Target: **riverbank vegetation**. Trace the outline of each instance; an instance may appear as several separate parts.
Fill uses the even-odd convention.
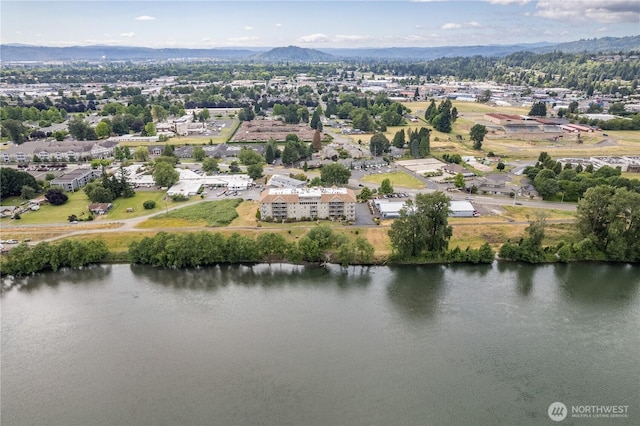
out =
[[[351,264],[373,264],[374,248],[367,240],[359,236],[348,238],[344,235],[336,233],[328,226],[320,225],[312,229],[296,242],[289,242],[283,235],[271,232],[261,233],[255,238],[235,232],[228,237],[220,233],[200,232],[180,234],[161,232],[152,237],[146,237],[139,241],[132,242],[129,247],[129,259],[132,263],[145,264],[160,267],[180,268],[205,266],[226,263],[248,263],[286,261],[294,263],[309,262],[336,262],[346,267]]]
[[[543,247],[542,243],[546,228],[546,218],[542,215],[532,221],[525,231],[525,235],[515,242],[509,241],[502,245],[499,252],[501,258],[532,263],[560,261],[565,262],[579,260],[592,260],[640,263],[640,194],[623,188],[615,188],[609,185],[601,185],[586,190],[584,197],[578,203],[577,221],[571,237],[560,241],[556,244]]]
[[[97,240],[91,240],[86,242],[69,240],[64,240],[58,244],[51,244],[47,242],[43,242],[31,247],[24,242],[8,252],[1,265],[2,274],[21,276],[49,269],[56,271],[62,267],[78,268],[90,264],[100,263],[105,260],[108,253],[108,248],[104,242]]]

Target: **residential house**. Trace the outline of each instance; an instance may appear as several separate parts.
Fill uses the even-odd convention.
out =
[[[103,215],[107,213],[112,207],[112,203],[93,203],[88,206],[88,210],[92,213],[100,215]]]

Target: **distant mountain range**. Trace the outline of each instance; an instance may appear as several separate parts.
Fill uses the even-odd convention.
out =
[[[32,61],[37,62],[60,61],[131,61],[181,59],[217,59],[222,60],[323,62],[335,60],[365,58],[382,60],[386,59],[429,60],[445,57],[489,56],[502,57],[516,52],[525,51],[540,53],[559,51],[570,53],[586,52],[599,53],[640,50],[640,35],[617,38],[610,37],[582,40],[565,43],[544,43],[500,45],[430,47],[352,48],[334,48],[310,49],[293,46],[272,48],[256,48],[234,49],[226,48],[204,49],[171,48],[163,49],[156,49],[140,47],[114,46],[88,46],[54,47],[8,44],[0,45],[0,58],[2,62]]]

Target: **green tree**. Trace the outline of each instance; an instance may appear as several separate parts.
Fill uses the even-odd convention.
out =
[[[405,133],[404,129],[402,129],[395,133],[393,140],[393,146],[397,148],[403,148],[406,142],[405,137]]]
[[[201,162],[205,159],[206,155],[206,153],[203,148],[204,147],[198,146],[194,148],[193,155],[195,160],[199,162]]]
[[[237,173],[241,172],[241,170],[237,161],[232,161],[229,166],[229,172],[233,173]]]
[[[68,196],[62,192],[62,190],[55,188],[51,188],[46,191],[45,196],[46,200],[52,205],[60,205],[64,204],[68,200]]]
[[[149,153],[147,147],[143,146],[140,146],[135,149],[133,156],[134,160],[142,162],[145,162],[149,160]]]
[[[84,191],[91,202],[96,203],[109,203],[113,202],[114,198],[113,192],[109,189],[96,182],[94,182],[85,186]]]
[[[294,165],[292,164],[300,159],[300,155],[294,144],[290,142],[285,144],[285,147],[282,153],[282,162],[285,164],[289,164]]]
[[[474,143],[473,148],[477,150],[481,149],[484,138],[488,132],[488,131],[484,125],[476,124],[471,128],[470,133],[470,138]]]
[[[275,152],[272,144],[268,143],[266,147],[265,156],[265,160],[267,164],[273,164],[273,163],[275,159]]]
[[[392,194],[394,191],[394,189],[389,178],[385,178],[381,183],[381,185],[378,190],[379,193],[383,195],[388,194]]]
[[[240,151],[238,155],[238,159],[241,164],[245,165],[260,164],[263,160],[262,155],[250,148],[243,147]]]
[[[530,110],[528,115],[533,116],[545,117],[547,113],[546,104],[543,102],[537,102],[535,103],[534,103]]]
[[[75,115],[70,121],[68,126],[69,132],[75,139],[79,141],[84,140],[90,140],[95,139],[95,132],[88,123],[84,121],[83,117],[79,115]]]
[[[321,126],[321,121],[320,117],[321,113],[321,107],[318,106],[314,111],[314,112],[311,119],[310,126],[313,129],[318,129],[319,122]]]
[[[497,164],[497,167],[496,165],[497,170],[502,171],[504,170],[506,166],[504,165],[506,164],[501,161]]]
[[[478,95],[477,102],[481,103],[485,103],[489,102],[492,96],[493,95],[491,90],[487,89],[488,90],[484,90],[479,96]]]
[[[199,114],[198,117],[198,121],[203,123],[208,121],[210,118],[210,113],[208,109],[209,108],[203,108]]]
[[[365,201],[370,198],[373,194],[373,192],[367,187],[363,187],[357,198],[362,201]]]
[[[256,180],[262,177],[263,173],[263,168],[262,164],[252,164],[247,167],[247,172],[250,177],[255,180]]]
[[[100,121],[96,126],[95,130],[96,136],[100,139],[108,138],[111,132],[111,129],[109,125],[106,121]]]
[[[155,124],[151,121],[150,121],[144,125],[144,133],[148,136],[155,136],[156,134],[156,129]]]
[[[161,122],[167,119],[168,113],[162,105],[153,105],[151,109],[151,111],[152,119],[156,122]]]
[[[424,158],[428,156],[430,153],[430,138],[428,133],[427,136],[420,137],[420,141],[418,147],[418,154],[420,158]]]
[[[577,226],[581,236],[592,240],[598,248],[606,253],[612,260],[636,262],[640,259],[640,194],[624,188],[614,188],[608,185],[602,185],[587,189],[583,198],[578,202]]]
[[[425,119],[427,122],[431,123],[437,114],[437,107],[435,102],[436,101],[432,99],[426,111],[425,112]]]
[[[400,259],[405,259],[413,257],[419,257],[425,254],[436,254],[441,253],[447,249],[449,240],[452,234],[452,228],[448,224],[448,220],[450,200],[444,193],[437,191],[429,194],[417,194],[415,204],[410,200],[406,202],[406,208],[401,210],[400,217],[394,221],[389,232],[390,237],[395,256]]]
[[[332,164],[324,165],[321,170],[321,180],[325,186],[341,185],[346,185],[348,181],[351,176],[351,171],[342,165],[338,163],[334,163]]]
[[[34,188],[28,185],[23,185],[21,188],[21,198],[25,200],[33,199],[35,197],[36,191]]]
[[[204,171],[208,174],[219,171],[218,162],[215,158],[209,157],[208,157],[203,160],[202,167]]]
[[[28,135],[29,129],[23,125],[21,121],[13,119],[6,119],[1,121],[2,129],[2,135],[7,137],[16,144],[20,144],[26,140]]]
[[[384,152],[388,152],[390,147],[390,143],[386,136],[382,133],[376,133],[371,137],[370,144],[370,151],[373,156],[381,156]]]
[[[465,185],[465,181],[464,177],[462,173],[458,173],[454,178],[454,185],[455,187],[460,189],[464,189]]]
[[[256,240],[256,243],[261,260],[266,261],[270,263],[275,260],[284,260],[290,245],[283,235],[271,232],[259,234]]]
[[[150,210],[155,208],[156,206],[156,202],[152,200],[147,200],[143,202],[143,208],[147,210]]]
[[[153,178],[156,185],[162,187],[170,187],[178,182],[180,175],[174,168],[172,164],[165,162],[155,163],[153,174]]]

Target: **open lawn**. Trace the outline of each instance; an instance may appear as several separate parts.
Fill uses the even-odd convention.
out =
[[[413,189],[420,189],[425,187],[425,184],[416,178],[404,172],[398,171],[395,172],[367,175],[359,179],[363,182],[365,182],[381,184],[384,179],[390,179],[393,187],[399,187]]]
[[[74,193],[67,193],[68,200],[65,204],[57,206],[46,204],[41,206],[39,210],[35,211],[28,211],[21,215],[21,219],[17,221],[6,218],[0,220],[0,224],[6,224],[10,223],[13,225],[23,224],[27,225],[36,224],[42,224],[61,223],[68,222],[69,215],[76,215],[79,221],[89,216],[88,207],[90,202],[83,191],[79,191]]]
[[[102,220],[117,220],[134,218],[158,212],[165,207],[164,201],[162,200],[166,194],[166,191],[137,191],[134,197],[128,198],[119,198],[114,200],[112,209],[105,215],[96,218]],[[143,203],[148,200],[155,201],[156,205],[155,209],[148,210],[144,210]],[[127,212],[127,208],[132,208],[133,212]],[[169,199],[168,203],[175,204]]]
[[[225,200],[201,202],[152,217],[141,223],[136,227],[141,228],[172,228],[202,226],[216,227],[225,226],[232,222],[238,215],[236,208],[242,201],[241,199],[225,199]]]

